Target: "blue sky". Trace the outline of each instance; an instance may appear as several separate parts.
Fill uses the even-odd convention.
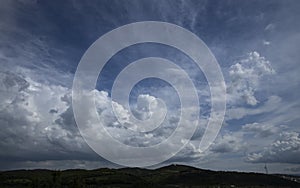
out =
[[[227,109],[222,129],[212,146],[205,153],[199,153],[196,147],[203,133],[201,126],[185,148],[175,156],[161,165],[176,162],[209,169],[263,172],[264,163],[267,163],[270,173],[300,173],[300,135],[299,122],[300,102],[299,98],[300,86],[300,56],[299,52],[300,48],[300,2],[295,0],[283,1],[258,1],[254,0],[240,1],[153,1],[82,1],[76,0],[56,1],[20,0],[2,0],[0,10],[0,125],[2,130],[0,134],[0,169],[35,168],[84,168],[113,167],[117,166],[98,156],[84,141],[78,131],[73,115],[71,100],[72,81],[79,61],[90,45],[102,35],[120,26],[139,21],[162,21],[175,24],[193,32],[205,42],[217,59],[223,73],[227,88]],[[131,145],[147,143],[141,135],[126,132],[114,125],[115,119],[111,115],[107,103],[110,99],[110,91],[115,78],[125,66],[138,59],[153,56],[166,58],[173,61],[188,73],[198,90],[201,113],[201,123],[206,124],[210,105],[210,95],[205,76],[187,56],[170,47],[163,45],[146,43],[131,46],[119,52],[108,62],[98,80],[97,89],[100,110],[108,110],[101,117],[111,134],[120,136],[120,140]],[[175,91],[168,83],[155,79],[149,79],[141,82],[135,86],[130,99],[133,106],[139,98],[143,106],[158,97],[164,99],[170,112],[168,122],[152,136],[156,139],[149,139],[155,143],[170,135],[175,125],[179,100]],[[136,115],[144,117],[137,109]]]

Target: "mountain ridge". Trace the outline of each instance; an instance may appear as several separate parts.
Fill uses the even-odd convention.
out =
[[[58,187],[111,187],[276,187],[280,188],[287,187],[300,187],[300,177],[281,174],[266,174],[250,172],[217,171],[202,169],[185,165],[180,165],[174,164],[155,169],[133,168],[128,168],[128,167],[116,169],[102,168],[91,170],[81,169],[53,170],[38,169],[32,170],[20,170],[4,171],[0,172],[0,187],[8,188],[9,187]]]

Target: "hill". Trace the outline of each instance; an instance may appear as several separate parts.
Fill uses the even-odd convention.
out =
[[[31,187],[35,188],[39,187],[48,188],[69,188],[84,187],[88,188],[105,187],[118,187],[122,188],[133,187],[160,187],[164,188],[181,187],[202,188],[223,187],[225,188],[230,187],[275,187],[280,188],[295,187],[300,187],[299,178],[295,176],[281,175],[269,175],[256,173],[229,172],[205,170],[183,165],[171,165],[153,170],[138,168],[109,169],[107,168],[91,170],[87,170],[77,169],[60,171],[42,170],[20,170],[0,172],[0,188],[8,188],[12,187],[16,188]]]

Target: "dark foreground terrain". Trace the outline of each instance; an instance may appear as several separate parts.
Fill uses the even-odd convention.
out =
[[[21,170],[0,172],[0,188],[12,187],[17,188],[30,187],[53,188],[57,188],[82,187],[86,188],[103,187],[136,187],[140,188],[153,187],[157,188],[164,187],[185,187],[189,188],[204,187],[269,187],[291,187],[300,188],[299,177],[276,175],[270,175],[255,173],[226,172],[197,169],[197,168],[179,165],[173,165],[153,170],[134,168],[112,169],[107,168],[92,170],[66,170],[62,171],[40,170]]]

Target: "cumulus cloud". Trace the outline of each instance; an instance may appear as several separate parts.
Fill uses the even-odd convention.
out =
[[[65,86],[41,83],[31,79],[29,74],[25,76],[15,74],[10,72],[0,72],[1,80],[0,85],[2,101],[1,100],[0,122],[3,130],[0,134],[1,141],[0,144],[0,158],[20,161],[75,160],[94,160],[98,157],[87,145],[80,134],[74,118],[71,96],[71,90]],[[115,116],[108,93],[103,91],[94,90],[83,92],[89,100],[81,104],[81,115],[87,121],[88,129],[97,135],[102,136],[102,131],[99,126],[103,126],[115,139],[130,146],[139,147],[154,145],[159,143],[169,137],[175,130],[180,119],[171,112],[166,118],[161,126],[153,131],[149,132],[135,132],[128,128],[132,126],[144,126],[134,124],[131,120],[128,110],[118,103],[113,102],[112,104],[116,106],[115,112],[125,119],[127,118],[127,124],[121,124]],[[153,108],[160,111],[155,97],[148,95],[139,95],[136,107],[137,118],[143,119],[152,114]],[[187,125],[184,128],[178,129],[181,138],[176,141],[181,142],[185,139],[185,133],[194,119],[187,119],[190,117],[183,117],[182,121]],[[96,105],[97,117],[91,112],[94,101]],[[171,152],[177,143],[169,143],[168,148]]]
[[[157,105],[157,101],[155,97],[149,95],[141,94],[143,95],[139,95],[137,99],[137,106],[135,110],[133,110],[134,115],[139,119],[141,120],[145,120],[149,118],[150,118],[153,113],[151,109],[151,106],[156,107]]]
[[[66,153],[76,151],[85,153],[88,149],[79,134],[73,122],[69,124],[70,118],[69,105],[62,100],[70,91],[66,88],[61,86],[41,84],[24,77],[8,72],[1,72],[1,97],[5,100],[1,100],[1,105],[0,116],[0,121],[2,130],[0,135],[1,139],[0,146],[2,148],[0,154],[1,158],[11,159],[36,160],[65,158],[71,157]],[[56,109],[57,113],[48,113],[52,109]]]
[[[239,101],[243,100],[249,105],[255,106],[259,102],[255,96],[255,92],[259,85],[259,81],[266,75],[274,74],[276,72],[272,68],[270,63],[265,57],[261,56],[258,52],[254,51],[249,53],[246,57],[240,60],[235,64],[230,67],[229,72],[230,77],[231,81],[230,85],[228,88],[228,92],[230,93],[229,98],[229,102],[235,103],[235,101]]]
[[[248,162],[257,163],[261,163],[265,162],[270,163],[300,163],[300,136],[298,132],[284,132],[279,135],[279,136],[271,145],[267,147],[262,151],[251,153],[247,156],[247,160]]]

